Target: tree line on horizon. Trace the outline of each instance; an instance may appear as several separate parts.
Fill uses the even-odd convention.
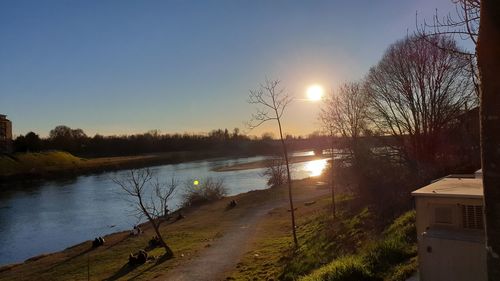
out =
[[[157,130],[151,130],[145,133],[126,135],[115,135],[105,136],[98,134],[89,137],[83,130],[78,128],[74,129],[64,125],[59,125],[50,131],[48,136],[44,138],[33,132],[18,136],[13,142],[14,152],[36,152],[54,150],[66,151],[79,156],[117,156],[167,152],[190,151],[218,151],[233,154],[251,155],[256,154],[275,154],[278,143],[273,134],[269,132],[263,133],[260,137],[247,135],[241,132],[239,128],[229,129],[214,129],[207,133],[162,133]],[[325,137],[316,132],[306,136],[298,136],[286,135],[287,140],[294,150],[303,149],[313,149],[317,144],[325,141]]]
[[[126,135],[115,135],[105,136],[97,134],[92,137],[88,136],[81,128],[74,129],[64,125],[59,125],[50,131],[48,137],[42,138],[34,132],[30,132],[25,135],[18,136],[13,142],[15,152],[36,152],[50,150],[60,150],[69,152],[76,155],[91,156],[104,156],[127,155],[146,153],[181,151],[220,150],[230,151],[244,148],[250,151],[265,152],[269,152],[269,147],[272,143],[272,138],[269,134],[265,134],[260,138],[253,138],[241,133],[239,129],[235,127],[231,132],[227,129],[219,129],[213,130],[206,134],[186,133],[162,134],[157,130],[152,130],[145,133]]]

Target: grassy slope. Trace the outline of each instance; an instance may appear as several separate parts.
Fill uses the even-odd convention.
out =
[[[297,230],[300,248],[293,252],[290,238],[289,219],[289,213],[282,209],[277,209],[259,225],[258,237],[256,237],[236,270],[228,274],[232,280],[295,280],[299,277],[327,263],[339,255],[351,252],[366,240],[368,233],[361,230],[367,228],[365,224],[370,214],[366,209],[359,212],[350,209],[350,200],[342,196],[337,203],[345,210],[338,214],[338,219],[332,223],[330,209],[331,203],[329,196],[325,196],[314,204],[308,206],[302,205],[298,206],[297,215]],[[256,275],[258,279],[253,279]]]
[[[206,152],[174,152],[132,156],[108,157],[92,158],[88,159],[76,157],[69,153],[60,151],[50,151],[52,152],[30,153],[18,153],[11,155],[0,155],[0,177],[7,178],[28,176],[39,177],[56,176],[61,174],[66,175],[97,171],[139,167],[158,164],[177,163],[187,161],[191,161],[216,157],[218,153]]]
[[[272,215],[262,222],[259,227],[259,236],[255,237],[246,254],[233,272],[228,273],[229,280],[297,280],[301,278],[308,281],[327,280],[403,280],[416,271],[416,251],[414,221],[414,212],[409,212],[397,220],[383,234],[377,233],[369,223],[375,219],[367,208],[358,209],[351,206],[352,201],[342,197],[338,203],[342,210],[334,222],[330,217],[330,198],[326,197],[309,207],[300,207],[297,213],[298,221],[298,232],[300,248],[293,252],[289,237],[289,214],[281,210],[275,210]]]
[[[381,239],[369,243],[354,254],[346,255],[340,257],[299,280],[304,281],[320,281],[327,280],[331,281],[342,280],[374,280],[403,281],[410,277],[416,270],[417,266],[416,254],[415,227],[415,212],[411,211],[404,214],[396,220],[384,233]]]
[[[83,160],[68,153],[64,152],[45,152],[43,153],[18,153],[11,156],[0,156],[0,175],[7,175],[14,174],[19,172],[24,173],[33,172],[37,170],[50,170],[64,167],[65,168],[75,168],[83,165]]]

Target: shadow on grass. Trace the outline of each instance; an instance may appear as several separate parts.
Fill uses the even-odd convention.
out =
[[[72,260],[82,256],[86,254],[87,254],[95,249],[95,248],[90,247],[85,250],[75,255],[70,257],[71,258],[65,259],[65,260],[55,264],[52,266],[43,271],[43,273],[44,273],[48,272],[57,267]]]
[[[123,236],[114,243],[112,244],[106,244],[104,245],[104,249],[106,250],[110,249],[123,242],[130,238],[133,238],[133,236],[129,236],[131,235],[126,231],[124,233],[123,231]]]
[[[124,276],[139,266],[135,265],[130,265],[127,263],[126,263],[116,272],[113,275],[106,279],[103,280],[107,281],[111,281],[116,280]]]
[[[92,243],[91,241],[89,242],[87,241],[82,243],[68,248],[69,249],[70,249],[81,246],[83,244],[89,244],[89,247],[85,249],[85,250],[81,252],[62,261],[55,264],[43,271],[45,273],[50,271],[59,266],[69,262],[75,259],[91,252],[92,251],[100,249],[92,247]],[[112,248],[117,245],[129,238],[129,235],[124,235],[124,236],[114,243],[112,244],[104,244],[107,245],[101,249],[106,250]]]
[[[124,265],[116,272],[113,275],[106,279],[103,280],[108,281],[113,281],[118,279],[124,276],[133,271],[137,268],[141,266],[140,265],[136,265],[132,266],[127,263]],[[132,277],[128,278],[132,280],[136,278],[137,278],[146,272],[150,270],[164,262],[172,258],[164,255],[155,260],[153,264],[153,262],[148,262],[149,266],[145,268]]]

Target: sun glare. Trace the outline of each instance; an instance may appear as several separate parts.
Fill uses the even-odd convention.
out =
[[[309,172],[309,176],[313,177],[321,175],[321,174],[326,167],[327,163],[326,159],[321,159],[319,160],[315,160],[311,161],[306,164],[305,169]]]
[[[313,101],[317,101],[321,100],[322,97],[324,92],[323,87],[319,85],[312,85],[308,87],[307,92],[307,96],[309,100]]]

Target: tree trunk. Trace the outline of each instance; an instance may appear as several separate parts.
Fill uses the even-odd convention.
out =
[[[331,152],[330,150],[331,156],[331,162],[330,181],[331,190],[332,204],[332,213],[334,220],[336,217],[336,206],[335,199],[334,172],[334,136],[332,133],[331,138]]]
[[[159,224],[158,226],[155,222],[151,221],[152,224],[156,234],[158,237],[160,241],[161,246],[165,249],[165,256],[168,258],[170,258],[174,256],[174,254],[172,250],[166,243],[161,235],[160,231],[159,230]]]
[[[295,218],[293,201],[292,192],[292,184],[289,166],[289,162],[288,157],[286,145],[283,138],[281,123],[278,117],[277,119],[280,133],[280,137],[282,145],[285,160],[287,172],[287,181],[288,185],[289,201],[291,214],[292,226],[292,231],[294,242],[295,247],[297,248],[298,246],[298,240],[296,235],[296,231]],[[278,114],[276,111],[276,116],[278,116]]]
[[[500,280],[500,166],[500,1],[496,0],[482,0],[481,3],[479,38],[477,47],[478,63],[481,80],[480,92],[481,108],[480,117],[481,127],[481,154],[483,174],[485,218],[486,230],[487,259],[488,277],[489,280]]]
[[[161,246],[165,249],[165,257],[170,258],[174,256],[174,254],[170,247],[167,245],[162,236],[159,230],[159,220],[158,222],[152,217],[143,203],[141,195],[138,195],[139,205],[143,213],[147,218],[148,220],[152,225],[157,236],[160,241]]]

